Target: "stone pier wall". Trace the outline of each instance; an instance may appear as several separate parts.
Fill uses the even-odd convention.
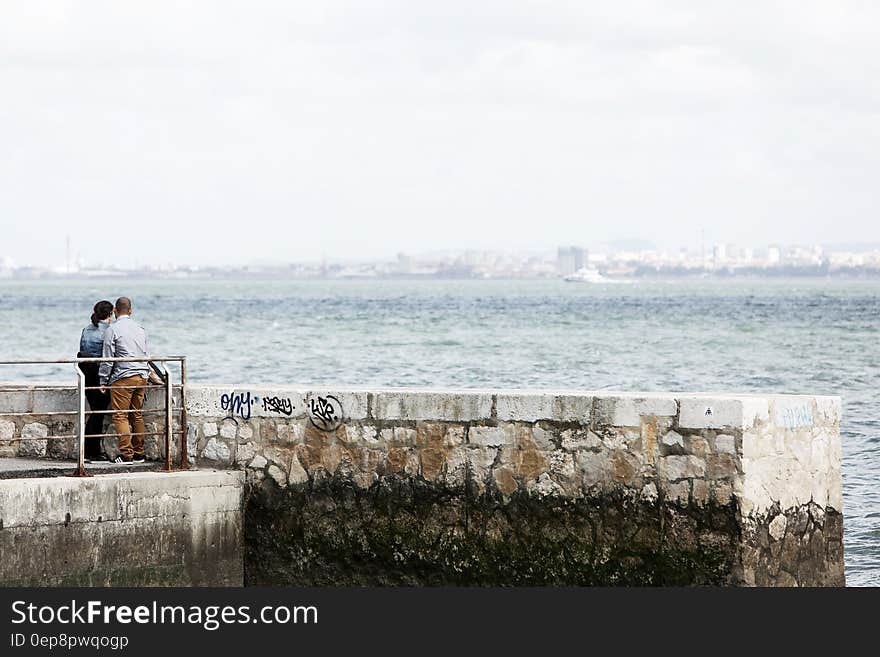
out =
[[[327,585],[398,584],[503,585],[619,584],[844,585],[838,397],[494,391],[359,390],[305,390],[297,388],[195,385],[188,387],[188,443],[193,467],[232,468],[244,471],[244,574],[249,585]],[[9,421],[1,415],[10,403],[0,397],[0,450],[22,454],[14,439],[23,433],[62,430],[48,418]],[[43,393],[31,392],[28,409],[39,411]],[[75,444],[53,454],[75,456]],[[147,450],[160,457],[161,440]],[[159,390],[150,404],[161,403]]]
[[[249,486],[245,516],[246,578],[250,584],[556,584],[843,585],[839,398],[795,396],[726,396],[398,390],[367,391],[195,386],[189,390],[190,449],[199,464],[245,469]]]

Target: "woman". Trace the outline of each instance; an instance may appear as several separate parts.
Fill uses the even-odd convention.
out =
[[[78,358],[98,358],[102,356],[104,333],[112,319],[113,305],[110,301],[102,300],[95,304],[90,324],[82,330]],[[85,376],[86,395],[91,411],[106,411],[110,405],[110,394],[99,391],[98,362],[78,364]],[[102,452],[100,433],[102,435],[105,413],[89,413],[85,428],[85,448],[84,457],[86,461],[109,460]]]

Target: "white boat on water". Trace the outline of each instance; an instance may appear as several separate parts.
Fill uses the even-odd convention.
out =
[[[588,283],[618,283],[625,282],[608,278],[604,276],[595,268],[581,268],[573,273],[563,277],[563,280],[567,282]]]

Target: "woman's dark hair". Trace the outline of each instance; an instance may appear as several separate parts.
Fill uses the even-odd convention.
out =
[[[93,313],[91,316],[91,321],[94,326],[98,327],[98,322],[106,319],[111,316],[113,309],[113,304],[109,301],[103,300],[96,303],[93,309]]]

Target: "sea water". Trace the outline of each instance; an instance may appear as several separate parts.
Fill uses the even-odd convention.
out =
[[[842,438],[846,576],[849,585],[880,585],[880,280],[802,279],[776,280],[706,279],[600,284],[507,280],[126,280],[0,281],[0,359],[73,357],[95,301],[125,295],[132,297],[135,318],[147,328],[152,354],[187,354],[189,381],[265,384],[535,388],[636,391],[706,391],[841,395],[843,399]],[[73,381],[72,366],[0,367],[0,381]]]

